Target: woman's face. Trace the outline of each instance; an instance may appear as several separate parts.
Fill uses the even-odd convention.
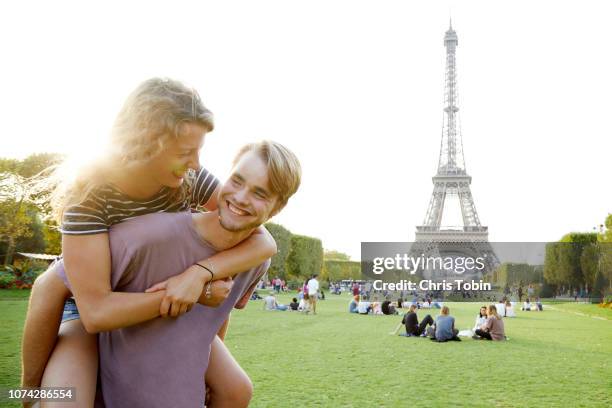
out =
[[[481,308],[480,310],[480,314],[483,316],[487,315],[487,309],[485,308]]]
[[[174,139],[156,156],[146,165],[146,169],[154,180],[161,185],[172,188],[178,188],[183,182],[187,172],[189,169],[198,170],[200,166],[199,159],[199,153],[204,143],[205,136],[207,132],[206,128],[197,124],[187,123],[182,126],[181,134],[178,138]]]

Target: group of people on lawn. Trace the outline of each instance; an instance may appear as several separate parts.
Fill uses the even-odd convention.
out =
[[[416,305],[411,305],[408,312],[403,317],[401,322],[391,334],[397,334],[402,326],[405,326],[406,332],[401,334],[402,336],[413,337],[428,337],[432,340],[440,342],[453,341],[460,341],[459,335],[467,335],[472,334],[472,338],[478,340],[482,339],[489,340],[506,340],[505,334],[504,324],[501,316],[497,312],[496,305],[482,306],[476,319],[475,325],[472,331],[468,330],[460,332],[455,326],[455,318],[450,315],[450,310],[448,306],[442,306],[440,313],[435,320],[428,314],[419,322],[416,310]]]
[[[418,303],[405,304],[398,300],[398,308],[408,306],[409,310],[403,317],[401,322],[391,334],[398,334],[402,326],[406,327],[406,332],[399,335],[410,337],[427,337],[442,342],[451,340],[460,341],[459,337],[471,337],[477,340],[483,339],[488,340],[503,340],[507,339],[502,317],[516,317],[513,302],[505,298],[499,304],[480,307],[473,329],[460,331],[455,328],[455,318],[449,314],[450,310],[447,306],[443,306],[439,302],[435,302],[435,306],[441,309],[440,314],[435,320],[428,314],[419,322],[416,311],[422,306]],[[390,315],[399,314],[392,301],[379,302],[369,302],[361,299],[357,294],[349,303],[349,313],[368,315],[366,314]],[[536,302],[531,304],[528,298],[521,307],[521,311],[542,311],[543,307],[539,297]]]
[[[405,326],[405,332],[399,335],[409,337],[427,337],[438,342],[455,341],[460,341],[460,337],[471,337],[475,339],[502,340],[506,339],[503,320],[495,305],[482,306],[477,316],[473,329],[460,331],[455,328],[455,318],[450,315],[450,310],[448,306],[441,306],[440,313],[435,320],[429,313],[419,322],[416,304],[411,304],[408,311],[394,330],[390,334],[395,335],[399,333],[401,327]],[[374,302],[364,307],[365,302],[360,302],[356,295],[349,304],[349,312],[360,314],[399,314],[394,306],[388,301],[381,303]],[[505,311],[512,313],[504,316],[515,317],[510,305]]]
[[[406,302],[401,298],[396,302],[387,300],[380,302],[376,300],[370,301],[365,298],[355,294],[349,303],[349,313],[356,313],[364,315],[368,314],[381,315],[394,315],[399,314],[398,309],[408,307],[413,304],[417,309],[424,308],[435,308],[440,309],[443,305],[437,301],[432,302],[429,298],[421,303],[418,301],[411,302]]]
[[[298,311],[316,314],[316,308],[317,302],[321,293],[319,283],[317,279],[318,275],[315,274],[305,281],[304,285],[299,291],[299,299],[294,297],[289,305],[279,304],[276,299],[274,291],[271,291],[264,299],[264,310],[273,311],[271,310],[284,311],[288,310],[293,311]]]

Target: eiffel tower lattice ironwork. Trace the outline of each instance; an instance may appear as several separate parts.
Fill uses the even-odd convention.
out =
[[[477,213],[470,187],[472,179],[466,170],[461,134],[459,126],[459,117],[456,64],[456,51],[458,44],[458,37],[451,24],[449,30],[445,33],[444,42],[446,50],[446,64],[442,138],[437,173],[433,178],[434,188],[423,224],[417,227],[415,239],[417,244],[414,249],[418,252],[439,253],[438,249],[430,243],[463,243],[468,245],[457,245],[458,252],[487,255],[490,267],[496,266],[498,261],[488,241],[488,227],[482,225]],[[450,204],[448,198],[454,196],[458,198],[463,226],[446,226],[442,225],[445,204]],[[471,243],[481,243],[478,245],[469,245]]]

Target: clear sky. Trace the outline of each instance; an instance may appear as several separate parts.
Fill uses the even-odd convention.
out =
[[[275,220],[297,233],[320,237],[326,248],[347,252],[358,260],[361,241],[413,241],[415,226],[422,223],[433,187],[431,177],[436,172],[442,125],[444,58],[443,37],[451,17],[460,42],[457,52],[459,101],[465,157],[477,210],[493,241],[543,241],[559,239],[565,232],[593,230],[612,210],[610,109],[612,60],[610,26],[612,6],[608,1],[432,1],[305,1],[224,1],[48,2],[38,1],[4,2],[0,7],[0,32],[2,47],[0,109],[1,157],[24,157],[33,152],[52,151],[81,155],[101,145],[125,96],[141,81],[152,76],[167,76],[183,80],[198,89],[205,103],[216,114],[216,130],[207,137],[202,163],[222,179],[228,174],[233,153],[245,142],[266,138],[284,143],[299,155],[304,171],[302,188]]]

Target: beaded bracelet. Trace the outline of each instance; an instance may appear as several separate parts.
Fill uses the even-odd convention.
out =
[[[207,283],[205,286],[205,296],[206,298],[210,298],[212,293],[211,290],[211,286],[212,282],[214,279],[214,274],[211,269],[199,263],[196,263],[196,265],[204,269],[210,273],[211,274],[211,278]]]
[[[196,263],[197,266],[199,266],[207,271],[211,274],[211,278],[210,281],[214,280],[214,275],[213,271],[209,268],[205,266],[200,264],[201,263]]]

